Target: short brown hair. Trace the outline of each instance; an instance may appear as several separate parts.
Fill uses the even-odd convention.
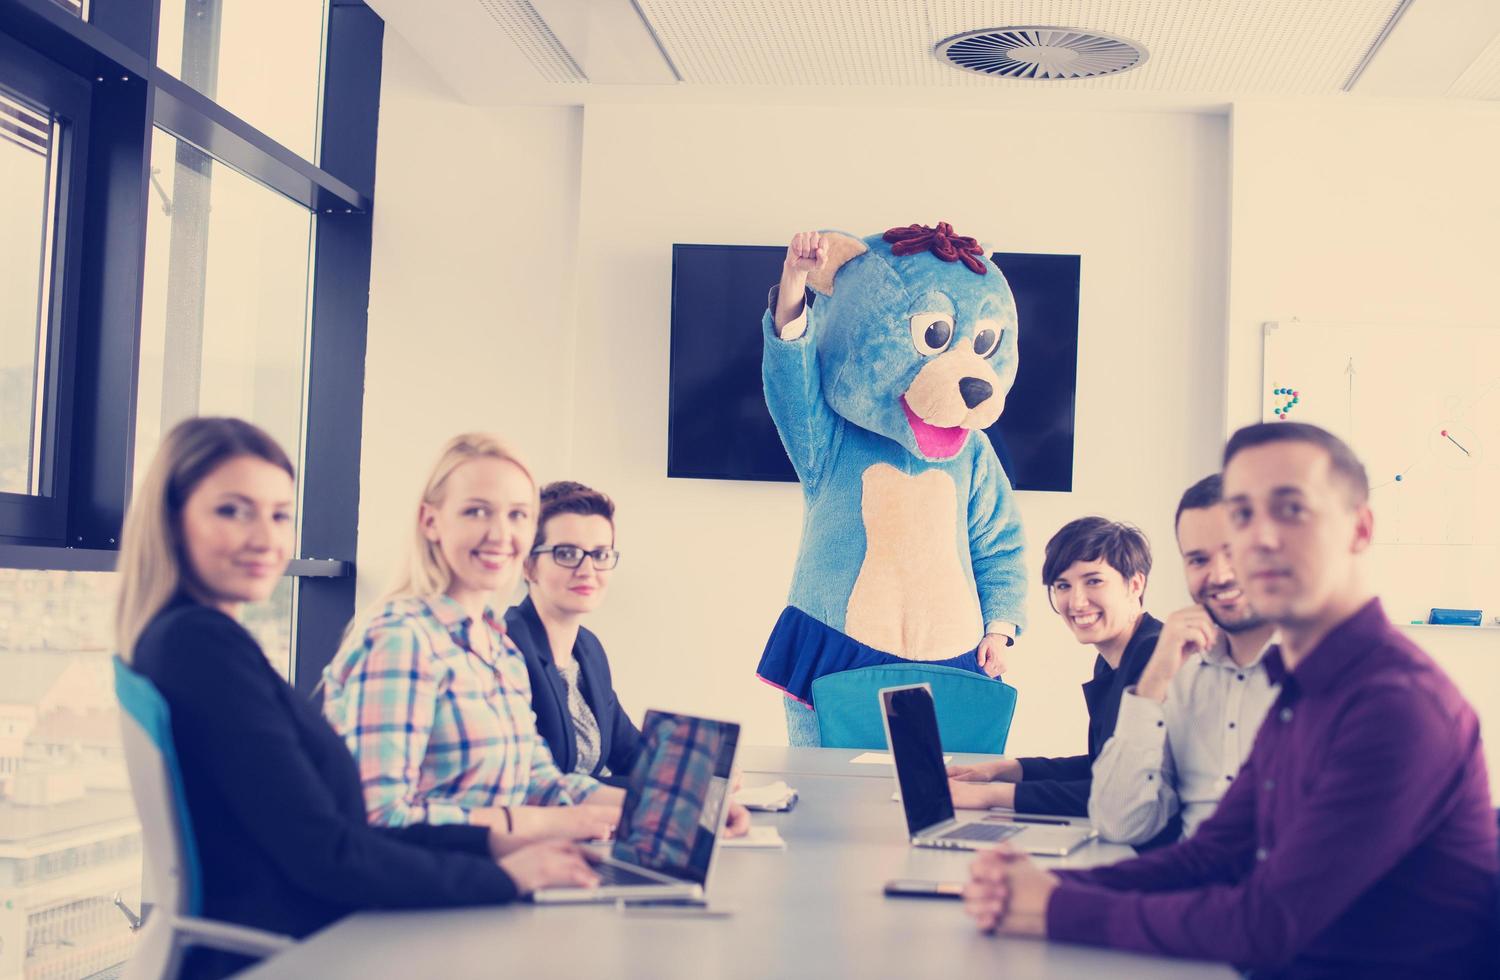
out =
[[[1181,514],[1187,510],[1207,509],[1222,503],[1222,474],[1215,473],[1202,478],[1185,491],[1178,504],[1174,520],[1174,525],[1180,525]]]
[[[613,531],[614,502],[608,496],[583,484],[572,481],[556,481],[543,486],[540,496],[540,510],[533,549],[545,544],[545,527],[550,519],[561,514],[576,514],[586,516],[600,516],[608,520]]]
[[[1062,527],[1046,544],[1042,576],[1044,585],[1050,587],[1064,571],[1076,562],[1086,562],[1102,559],[1127,581],[1138,573],[1149,578],[1152,561],[1149,543],[1144,533],[1134,526],[1109,520],[1099,516],[1089,516],[1072,521]]]
[[[1271,422],[1254,424],[1240,428],[1229,439],[1224,450],[1223,465],[1226,470],[1231,459],[1245,449],[1281,442],[1299,442],[1317,446],[1328,454],[1332,471],[1349,486],[1355,505],[1367,503],[1369,495],[1369,483],[1366,469],[1347,443],[1329,431],[1310,423],[1288,422]]]

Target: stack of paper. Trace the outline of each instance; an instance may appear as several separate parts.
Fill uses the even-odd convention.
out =
[[[741,788],[735,796],[736,800],[750,810],[779,812],[792,809],[798,798],[796,790],[789,787],[785,781],[778,780],[767,785]]]

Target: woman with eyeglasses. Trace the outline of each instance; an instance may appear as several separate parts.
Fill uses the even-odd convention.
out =
[[[496,604],[512,593],[535,536],[539,495],[528,467],[495,436],[473,432],[448,441],[430,473],[415,511],[408,564],[374,612],[359,619],[325,672],[325,716],[344,737],[358,763],[372,822],[396,826],[422,821],[496,826],[517,834],[585,839],[608,836],[618,819],[623,793],[584,774],[560,771],[535,725],[530,681],[523,656],[508,635]]]
[[[535,542],[523,567],[529,595],[505,614],[507,632],[526,657],[538,730],[562,771],[587,774],[613,785],[623,785],[640,753],[641,734],[619,703],[614,690],[608,659],[597,636],[581,624],[602,602],[621,553],[615,548],[614,505],[607,495],[576,482],[560,481],[544,486]]]
[[[400,828],[373,827],[367,820],[359,777],[343,741],[274,669],[240,619],[244,604],[267,601],[286,569],[293,547],[294,470],[284,451],[263,431],[236,418],[191,418],[168,433],[130,503],[120,548],[116,641],[121,658],[153,685],[167,703],[185,805],[201,870],[203,913],[207,918],[303,937],[354,911],[502,903],[547,885],[589,885],[597,880],[575,845],[561,842],[532,843],[492,828],[411,823]],[[248,960],[234,954],[192,949],[181,976],[219,978],[244,967]]]

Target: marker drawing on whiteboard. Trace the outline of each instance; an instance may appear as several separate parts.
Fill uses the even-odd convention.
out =
[[[1347,361],[1345,372],[1348,379],[1348,429],[1351,443],[1355,442],[1355,418],[1353,408],[1354,391],[1356,372],[1354,359],[1351,355]]]
[[[1471,456],[1471,453],[1461,444],[1446,430],[1442,430],[1440,434],[1441,436],[1449,441],[1467,456]]]

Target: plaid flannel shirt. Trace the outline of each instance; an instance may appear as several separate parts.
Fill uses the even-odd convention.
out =
[[[472,808],[525,804],[578,804],[600,786],[589,775],[561,773],[536,729],[529,680],[523,656],[505,634],[503,621],[487,609],[480,627],[491,631],[492,659],[474,652],[468,636],[476,623],[454,599],[443,596],[401,598],[386,604],[361,633],[354,633],[325,670],[325,716],[345,740],[357,763],[371,821],[383,825],[467,823]]]

